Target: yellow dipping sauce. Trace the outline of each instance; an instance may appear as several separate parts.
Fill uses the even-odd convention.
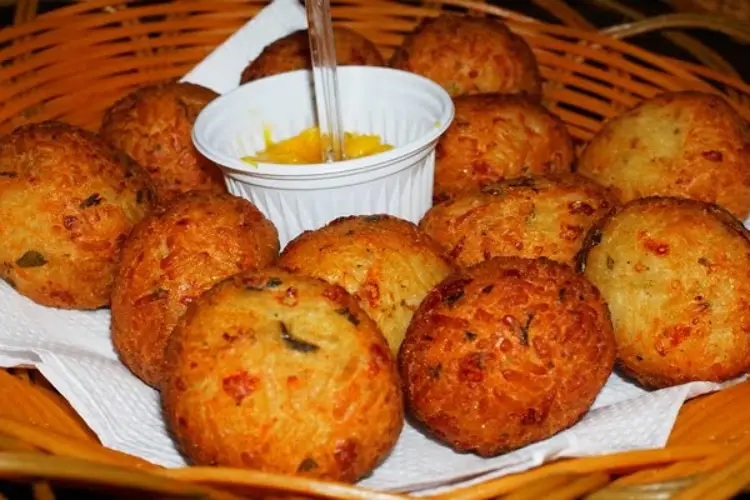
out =
[[[265,130],[265,149],[251,156],[242,157],[242,161],[255,165],[259,162],[281,164],[316,164],[323,163],[322,156],[323,144],[328,143],[330,139],[325,135],[321,136],[320,131],[316,126],[304,130],[298,135],[275,143],[271,139],[269,130]],[[372,155],[393,149],[393,146],[383,143],[380,137],[376,135],[367,135],[345,132],[343,146],[345,159],[354,159]]]

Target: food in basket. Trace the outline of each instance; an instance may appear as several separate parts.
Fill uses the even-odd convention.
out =
[[[725,381],[750,370],[750,280],[750,233],[728,212],[718,206],[687,199],[651,197],[632,201],[598,223],[588,234],[579,261],[579,267],[600,290],[610,308],[618,349],[618,363],[622,370],[646,387],[658,388],[696,381]]]
[[[300,30],[278,40],[265,47],[259,56],[248,64],[242,73],[240,80],[241,84],[272,75],[292,71],[311,68],[311,60],[308,30]],[[385,61],[376,46],[365,37],[351,30],[341,27],[335,27],[334,31],[336,58],[339,65],[374,66],[385,66]]]
[[[574,174],[563,174],[537,177],[522,177],[485,186],[482,190],[461,194],[454,199],[432,206],[420,223],[420,227],[442,247],[447,257],[456,264],[464,268],[496,256],[546,257],[572,266],[588,229],[618,203],[609,190],[582,176]]]
[[[492,94],[459,97],[455,99],[455,119],[439,141],[436,150],[434,197],[435,201],[443,201],[463,192],[475,189],[491,182],[523,176],[570,172],[575,155],[572,141],[562,121],[547,111],[544,107],[519,96]]]
[[[0,276],[19,292],[42,305],[75,309],[95,309],[109,305],[111,288],[123,243],[133,226],[152,210],[155,202],[154,188],[147,173],[125,154],[111,148],[95,135],[64,123],[54,121],[22,126],[0,140]]]
[[[393,352],[397,352],[412,316],[429,290],[450,274],[453,269],[441,256],[438,247],[412,223],[392,216],[382,215],[342,217],[317,230],[305,232],[287,245],[279,260],[279,265],[293,272],[316,277],[341,286],[355,297],[364,311],[376,322],[387,340]]]
[[[164,350],[174,326],[192,301],[220,281],[241,271],[264,267],[279,255],[279,241],[276,229],[250,201],[227,194],[195,191],[181,195],[167,210],[149,217],[135,228],[126,244],[112,294],[112,340],[122,362],[137,376],[150,385],[158,388],[163,377],[164,365]]]
[[[606,304],[594,286],[568,266],[543,258],[533,260],[510,257],[492,259],[452,275],[431,291],[414,316],[399,353],[399,363],[407,406],[416,419],[438,438],[458,451],[471,451],[483,456],[493,456],[542,440],[576,423],[586,413],[611,373],[615,357],[615,344]]]
[[[109,108],[101,125],[100,134],[111,145],[128,153],[150,173],[156,186],[159,201],[166,206],[182,193],[193,190],[205,190],[225,193],[226,188],[222,172],[215,164],[201,155],[193,145],[191,135],[193,125],[200,111],[218,95],[213,91],[195,84],[171,82],[143,87],[126,96]]]
[[[167,350],[167,375],[162,390],[166,420],[183,451],[194,464],[246,467],[270,472],[305,475],[333,480],[355,481],[373,470],[393,447],[403,426],[403,405],[395,362],[379,329],[344,289],[307,276],[294,275],[272,267],[262,271],[240,274],[220,284],[192,304],[176,328]]]
[[[243,161],[253,164],[260,162],[280,164],[312,164],[323,163],[324,159],[322,154],[324,145],[330,147],[330,137],[325,134],[321,135],[319,127],[312,127],[304,130],[298,135],[276,142],[272,140],[269,129],[264,130],[265,140],[265,149],[249,156],[243,157]],[[354,159],[372,155],[394,149],[391,145],[385,144],[379,136],[373,135],[345,132],[343,139],[343,155],[345,159]]]
[[[541,96],[542,81],[534,54],[524,39],[510,31],[499,19],[488,17],[473,17],[450,14],[444,14],[436,18],[425,18],[413,33],[407,36],[390,61],[391,67],[416,73],[431,79],[441,85],[453,97],[468,94],[491,93],[524,94],[537,101]]]
[[[750,211],[750,134],[747,123],[721,96],[696,92],[671,92],[644,102],[606,124],[582,152],[577,171],[605,185],[616,188],[623,202],[652,195],[684,197],[721,205],[743,220]]]

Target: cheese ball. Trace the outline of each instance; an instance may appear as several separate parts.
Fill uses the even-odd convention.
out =
[[[606,304],[594,286],[568,266],[542,258],[533,260],[509,257],[492,259],[452,275],[431,291],[414,316],[399,354],[399,363],[407,406],[415,418],[439,439],[457,451],[473,452],[482,456],[493,456],[545,439],[574,424],[586,413],[611,373],[615,357],[615,344]]]
[[[182,193],[193,190],[202,190],[216,192],[227,192],[222,172],[215,164],[200,154],[193,144],[191,137],[192,127],[200,111],[218,95],[213,91],[194,84],[170,82],[140,88],[116,103],[108,110],[101,125],[100,134],[109,144],[126,152],[145,168],[153,178],[160,201],[167,206]]]
[[[696,92],[676,92],[663,94],[640,105],[609,122],[591,141],[582,153],[577,167],[579,172],[603,184],[617,189],[622,202],[649,196],[667,196],[687,198],[720,205],[739,218],[744,219],[750,211],[750,138],[747,122],[722,98],[715,95]]]
[[[540,105],[518,96],[490,94],[458,97],[454,100],[456,112],[455,119],[437,144],[434,189],[434,200],[438,202],[451,198],[463,192],[474,190],[490,183],[521,176],[553,174],[570,172],[575,156],[573,144],[564,124]]]
[[[223,282],[191,305],[175,330],[167,350],[168,370],[162,392],[166,421],[183,451],[193,464],[242,467],[283,474],[297,474],[330,480],[354,482],[374,469],[394,446],[403,426],[403,405],[395,362],[379,329],[343,288],[309,277],[290,274],[274,267],[262,271],[243,273]]]
[[[497,256],[546,257],[556,261],[572,265],[588,230],[618,203],[609,190],[581,176],[572,173],[554,176],[524,177],[489,185],[479,191],[465,193],[452,200],[432,206],[420,223],[421,229],[442,247],[448,259],[459,266],[467,267]]]
[[[504,23],[492,17],[473,17],[451,14],[444,14],[436,18],[425,18],[413,33],[407,36],[390,61],[392,67],[422,75],[438,83],[453,97],[469,94],[491,93],[524,94],[535,100],[541,99],[542,81],[534,54],[524,39],[510,31]]]
[[[278,40],[265,47],[261,54],[244,69],[241,76],[240,83],[242,84],[265,77],[286,72],[304,69],[311,69],[311,60],[308,30],[300,30]],[[343,27],[334,27],[336,58],[339,65],[344,66],[354,65],[359,66],[386,66],[385,61],[377,48],[370,40],[355,32]]]
[[[0,140],[0,276],[19,292],[39,304],[68,309],[95,309],[109,305],[112,285],[123,243],[133,226],[152,210],[155,202],[154,188],[147,173],[126,155],[111,148],[95,135],[64,123],[52,121],[22,126]]]
[[[429,290],[449,275],[453,269],[441,256],[439,248],[412,223],[392,216],[384,215],[342,217],[317,230],[304,233],[288,244],[279,260],[279,265],[293,272],[316,277],[343,287],[357,299],[361,308],[376,322],[387,340],[393,352],[397,352],[413,314]]]
[[[750,280],[750,237],[746,229],[730,214],[718,206],[687,199],[650,197],[627,204],[591,229],[579,260],[580,269],[601,291],[611,310],[618,350],[618,363],[622,370],[646,387],[659,388],[695,381],[725,381],[750,370]]]
[[[123,363],[145,383],[158,388],[164,373],[164,350],[175,325],[190,303],[218,282],[236,273],[265,266],[278,256],[279,244],[277,230],[254,205],[243,199],[227,194],[194,191],[186,194],[177,199],[169,209],[149,217],[136,227],[126,245],[113,291],[111,332],[114,345]]]

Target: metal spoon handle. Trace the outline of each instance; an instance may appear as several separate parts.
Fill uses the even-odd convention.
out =
[[[337,75],[337,64],[332,23],[329,0],[305,0],[308,22],[308,29],[312,63],[315,94],[319,130],[322,136],[327,136],[330,141],[322,141],[323,145],[322,158],[327,162],[343,160],[343,130],[341,119],[339,93]]]

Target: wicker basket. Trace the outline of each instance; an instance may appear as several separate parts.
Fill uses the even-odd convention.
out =
[[[36,2],[19,1],[25,22],[0,31],[0,134],[24,123],[56,118],[95,130],[103,112],[115,100],[138,85],[181,76],[265,5],[263,1],[181,0],[146,6],[124,0],[88,0],[36,17]],[[624,42],[618,38],[649,30],[697,25],[721,30],[746,41],[750,36],[742,24],[690,17],[639,21],[639,13],[629,13],[633,23],[599,32],[567,4],[556,0],[533,0],[566,24],[553,26],[485,3],[462,0],[427,1],[351,0],[334,4],[334,20],[373,39],[388,56],[420,19],[448,9],[500,17],[531,43],[546,79],[545,104],[565,121],[576,140],[586,141],[601,127],[602,122],[643,99],[667,90],[693,89],[719,93],[728,98],[745,118],[750,119],[750,85],[720,71],[720,62],[709,67],[661,57]],[[399,495],[369,492],[350,486],[236,470],[213,468],[163,469],[103,447],[70,408],[34,371],[0,372],[0,477],[31,488],[34,498],[48,499],[69,487],[93,489],[105,497],[126,496],[235,498],[246,494],[346,499],[398,499]],[[728,498],[750,483],[750,432],[750,383],[744,383],[722,392],[690,402],[682,409],[668,446],[663,449],[564,461],[460,490],[440,498],[466,499],[513,498],[663,498],[671,492],[681,491],[679,498]]]

